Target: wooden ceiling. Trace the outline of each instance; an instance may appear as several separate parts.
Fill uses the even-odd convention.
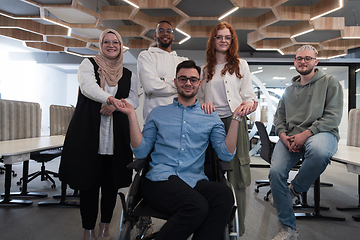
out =
[[[345,16],[336,16],[336,12],[341,12],[345,5],[355,1],[347,0],[223,0],[129,0],[140,8],[137,8],[121,0],[3,0],[0,4],[0,35],[23,41],[27,47],[50,52],[66,52],[84,56],[97,54],[98,48],[98,37],[103,30],[107,28],[117,29],[123,38],[126,46],[131,49],[146,49],[155,42],[152,37],[156,24],[161,20],[167,20],[172,23],[174,27],[191,36],[190,40],[179,46],[180,41],[185,40],[186,35],[176,31],[174,49],[184,49],[197,50],[197,45],[202,45],[202,51],[206,46],[207,38],[214,25],[219,22],[219,16],[238,6],[238,10],[221,20],[230,23],[236,30],[240,40],[241,50],[250,51],[277,51],[283,55],[293,54],[300,45],[309,43],[315,46],[319,51],[319,58],[328,58],[347,54],[349,49],[360,47],[360,28],[357,24],[351,25],[345,23]],[[348,11],[341,14],[348,15]]]

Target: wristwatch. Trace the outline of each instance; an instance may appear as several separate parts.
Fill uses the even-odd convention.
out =
[[[235,120],[236,120],[240,123],[242,120],[242,118],[238,116],[233,115],[232,119]]]

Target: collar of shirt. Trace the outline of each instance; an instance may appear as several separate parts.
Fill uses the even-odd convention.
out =
[[[173,100],[173,104],[178,107],[180,106],[184,107],[183,106],[182,104],[178,102],[178,97],[175,97]],[[193,104],[187,107],[192,108],[193,108],[199,105],[198,102],[197,98],[196,100],[197,101]]]

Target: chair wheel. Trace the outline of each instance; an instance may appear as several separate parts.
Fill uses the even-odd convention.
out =
[[[19,182],[18,180],[17,185],[21,185],[22,184],[20,180]]]
[[[269,201],[269,199],[266,195],[264,198],[265,201]]]
[[[259,189],[257,188],[253,190],[257,193],[259,193]]]
[[[301,202],[298,198],[297,200],[296,198],[295,203],[297,205],[301,204]]]
[[[50,186],[52,187],[50,188],[55,189],[56,187],[56,185],[54,184]]]
[[[12,176],[15,177],[17,176],[17,173],[13,173]]]

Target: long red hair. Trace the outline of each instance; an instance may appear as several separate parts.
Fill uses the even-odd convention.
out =
[[[235,31],[233,27],[229,24],[224,22],[218,24],[213,28],[211,32],[207,43],[206,58],[206,62],[205,66],[203,70],[203,77],[207,82],[211,80],[215,73],[214,67],[216,64],[215,36],[217,35],[218,30],[221,30],[227,28],[229,29],[232,37],[232,41],[229,48],[227,52],[227,62],[221,72],[222,77],[228,71],[231,75],[235,73],[238,78],[242,78],[240,73],[239,62],[239,57],[237,53],[238,51],[238,39]]]

